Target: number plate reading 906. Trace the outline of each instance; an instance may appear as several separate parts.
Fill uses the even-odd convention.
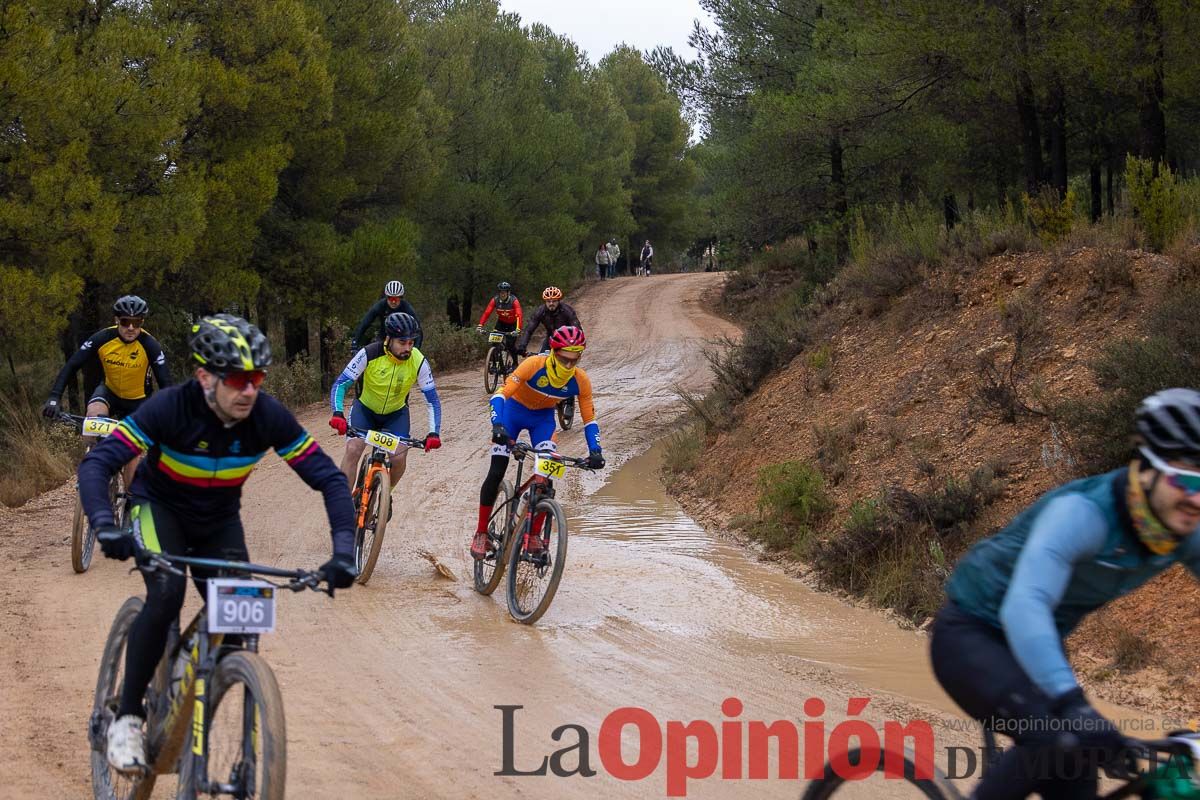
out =
[[[220,578],[208,580],[208,599],[209,631],[216,633],[269,633],[275,630],[275,587],[259,581],[242,579]]]
[[[537,457],[535,464],[535,472],[540,475],[553,479],[561,478],[565,472],[565,465],[561,462],[551,459]]]
[[[384,450],[390,453],[395,454],[399,441],[395,435],[385,432],[370,430],[366,435],[365,440],[374,447]]]

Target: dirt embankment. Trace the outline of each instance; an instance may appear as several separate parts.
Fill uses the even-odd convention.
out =
[[[906,295],[881,315],[872,319],[847,300],[826,308],[818,322],[818,344],[828,346],[833,369],[824,379],[813,369],[812,348],[761,384],[739,408],[737,425],[709,441],[696,469],[679,481],[679,494],[691,513],[719,527],[738,514],[755,512],[757,469],[788,460],[817,461],[816,425],[838,425],[857,414],[866,421],[850,452],[844,479],[830,490],[838,506],[824,535],[836,535],[854,501],[877,495],[883,485],[897,483],[912,490],[929,485],[930,477],[964,476],[986,462],[998,460],[1008,466],[1004,495],[978,520],[978,531],[993,531],[1040,494],[1072,476],[1049,420],[1035,415],[1020,416],[1015,423],[1002,423],[980,400],[979,357],[990,352],[999,366],[1007,364],[1014,347],[1000,316],[1016,302],[1035,306],[1043,329],[1039,342],[1020,363],[1020,387],[1028,401],[1083,397],[1097,390],[1088,364],[1108,341],[1134,332],[1140,319],[1169,291],[1175,266],[1163,257],[1139,251],[1127,253],[1134,288],[1105,291],[1096,264],[1102,253],[1086,248],[1058,255],[1032,254],[997,256],[970,274],[939,274]],[[1200,628],[1194,609],[1200,604],[1200,590],[1186,572],[1176,568],[1129,597],[1092,616],[1068,642],[1078,671],[1091,690],[1113,702],[1160,711],[1186,711],[1200,684],[1200,658],[1193,645]],[[1143,648],[1151,665],[1138,670],[1120,669],[1114,654],[1119,644]]]

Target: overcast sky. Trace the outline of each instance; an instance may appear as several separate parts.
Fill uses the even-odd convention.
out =
[[[596,63],[622,41],[641,51],[648,51],[659,45],[669,45],[686,58],[696,58],[696,52],[686,44],[696,18],[708,21],[696,0],[500,0],[503,10],[519,14],[524,25],[540,21],[556,32],[572,39]]]

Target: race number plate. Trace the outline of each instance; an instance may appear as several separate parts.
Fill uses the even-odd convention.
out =
[[[209,631],[216,633],[269,633],[275,630],[275,587],[260,581],[228,578],[215,578],[208,581],[208,597]]]
[[[535,464],[535,472],[548,478],[554,479],[561,478],[565,472],[565,465],[561,462],[552,459],[537,457]]]
[[[83,435],[101,436],[105,436],[111,433],[118,425],[117,421],[109,418],[99,417],[88,417],[83,421],[82,430]]]
[[[489,343],[498,343],[503,342],[505,336],[501,333],[493,332],[489,335]]]
[[[395,454],[399,441],[395,435],[385,432],[371,430],[366,433],[365,441],[373,446],[386,451],[390,453]]]

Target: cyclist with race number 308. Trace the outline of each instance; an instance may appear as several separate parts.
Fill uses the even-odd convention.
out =
[[[583,330],[573,326],[563,326],[554,331],[549,340],[550,354],[534,356],[524,360],[491,399],[492,436],[491,461],[489,471],[481,487],[477,530],[471,541],[471,556],[479,561],[486,557],[488,544],[487,527],[510,457],[510,441],[516,439],[522,431],[529,431],[531,444],[538,450],[553,450],[555,425],[554,407],[565,398],[578,396],[589,452],[588,467],[598,470],[605,465],[599,438],[599,427],[595,419],[590,380],[584,370],[578,367],[586,342]],[[540,519],[534,518],[534,530],[539,529]]]
[[[79,467],[79,489],[83,506],[105,556],[125,561],[141,549],[154,552],[235,560],[249,560],[239,512],[242,486],[264,453],[272,447],[309,486],[323,494],[333,542],[333,557],[320,568],[331,587],[347,589],[355,580],[354,523],[350,494],[345,476],[281,403],[259,389],[271,360],[270,344],[260,330],[239,317],[223,314],[201,319],[193,328],[189,343],[196,368],[193,380],[157,392],[86,455]],[[107,759],[114,769],[129,774],[146,768],[143,697],[166,645],[171,623],[178,618],[186,591],[186,578],[159,571],[143,575],[147,589],[145,604],[129,629],[124,680],[119,708],[107,735]],[[146,453],[131,485],[133,531],[115,528],[108,495],[109,480],[124,464]],[[195,566],[193,576],[203,595],[203,581],[215,573]]]

